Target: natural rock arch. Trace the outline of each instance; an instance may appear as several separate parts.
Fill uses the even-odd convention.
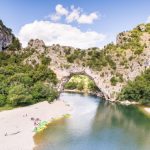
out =
[[[109,95],[103,91],[103,90],[99,84],[99,81],[97,77],[93,75],[91,70],[88,68],[80,67],[75,68],[77,69],[73,68],[67,72],[67,74],[61,77],[57,86],[59,92],[62,92],[64,89],[65,84],[69,81],[72,76],[77,75],[84,75],[88,77],[93,81],[94,81],[95,85],[97,86],[100,91],[96,93],[95,94],[100,97],[105,98],[106,100],[110,99]],[[56,70],[55,72],[58,77],[60,75],[57,75]]]
[[[38,58],[39,54],[43,54],[51,59],[51,61],[48,67],[49,68],[52,70],[53,70],[57,77],[59,82],[58,83],[56,86],[58,91],[61,92],[62,92],[64,85],[70,78],[72,75],[77,74],[81,74],[85,75],[89,77],[95,82],[96,86],[100,89],[101,93],[96,94],[99,95],[103,95],[102,98],[103,96],[106,100],[110,100],[112,101],[116,100],[115,94],[121,89],[121,85],[119,84],[118,83],[116,87],[112,86],[110,80],[113,76],[113,74],[111,74],[111,70],[107,69],[104,68],[103,72],[94,70],[92,68],[88,67],[76,62],[72,63],[69,63],[67,60],[65,52],[65,49],[72,49],[69,51],[75,51],[75,49],[71,47],[67,47],[58,45],[54,45],[47,47],[45,45],[43,41],[37,39],[35,40],[31,40],[29,43],[27,48],[37,50],[33,54],[25,60],[24,61],[25,63],[32,64],[32,61],[30,60],[36,60],[36,64],[40,64],[41,62],[42,61]],[[104,73],[104,75],[102,78],[102,73]]]
[[[94,82],[97,87],[98,87],[99,91],[94,93],[96,95],[103,98],[109,98],[105,96],[107,95],[104,95],[104,94],[101,90],[97,85],[94,79],[92,79],[94,78],[90,76],[85,72],[79,72],[77,73],[71,73],[70,76],[66,76],[62,78],[63,79],[59,82],[58,86],[59,92],[62,92],[64,89],[65,84],[72,78],[70,77],[73,77],[75,75],[84,75],[88,77]]]

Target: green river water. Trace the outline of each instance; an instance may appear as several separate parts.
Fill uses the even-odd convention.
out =
[[[150,119],[141,112],[134,106],[124,106],[108,102],[100,99],[100,98],[93,96],[71,93],[62,93],[59,97],[69,103],[73,109],[72,112],[72,117],[59,120],[54,122],[50,124],[48,128],[41,133],[35,136],[35,142],[38,146],[34,150],[150,150]]]

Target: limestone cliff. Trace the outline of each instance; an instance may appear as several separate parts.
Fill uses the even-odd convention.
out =
[[[12,44],[13,39],[14,35],[12,34],[11,29],[7,28],[0,19],[0,51],[5,49],[11,44]]]

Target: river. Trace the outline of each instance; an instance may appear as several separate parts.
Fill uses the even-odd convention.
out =
[[[72,93],[62,93],[59,98],[64,100],[71,105],[72,111],[72,116],[69,118],[65,118],[54,122],[50,124],[48,128],[41,133],[36,135],[34,139],[36,144],[38,145],[34,150],[150,150],[150,119],[141,112],[134,106],[124,106],[108,102],[94,96],[85,95]]]

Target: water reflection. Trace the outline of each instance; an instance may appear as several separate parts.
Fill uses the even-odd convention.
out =
[[[101,144],[106,143],[105,141],[109,141],[109,146],[111,146],[111,149],[117,149],[146,150],[150,149],[150,119],[143,115],[138,109],[133,106],[125,106],[113,104],[106,102],[101,101],[98,108],[95,116],[95,120],[93,122],[93,129],[92,134],[96,134],[94,136],[100,139],[101,137]],[[106,146],[105,144],[105,148],[106,150]]]
[[[35,137],[35,140],[38,145],[39,146],[34,149],[39,150],[102,150],[149,150],[150,144],[150,120],[134,107],[132,106],[125,106],[113,104],[99,99],[100,98],[90,96],[86,96],[78,94],[62,93],[61,98],[70,103],[74,109],[73,110],[73,114],[72,118],[68,119],[63,119],[52,123],[47,130],[45,130],[42,134]]]

